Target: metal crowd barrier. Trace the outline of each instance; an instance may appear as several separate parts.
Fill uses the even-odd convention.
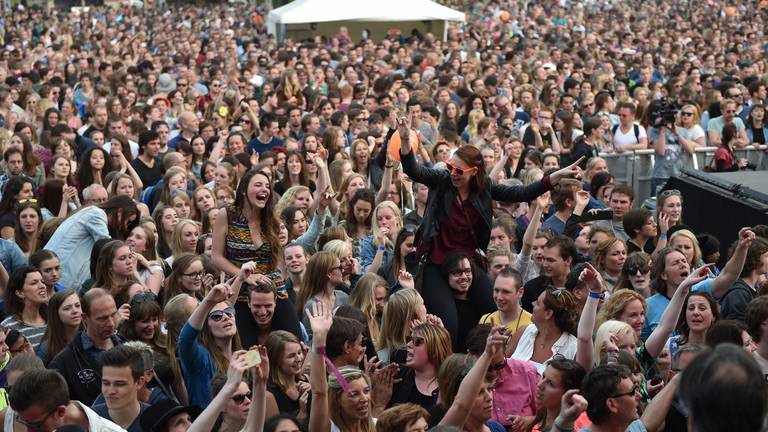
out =
[[[655,158],[653,149],[648,149],[619,153],[600,153],[599,156],[605,159],[610,172],[614,177],[616,182],[631,185],[636,194],[635,203],[639,205],[652,196],[651,191],[651,181]],[[751,146],[735,150],[736,157],[745,159],[759,170],[768,170],[768,154],[766,150],[768,146],[764,145],[758,150]],[[717,147],[703,147],[695,150],[692,156],[684,155],[685,165],[701,171],[712,162]]]

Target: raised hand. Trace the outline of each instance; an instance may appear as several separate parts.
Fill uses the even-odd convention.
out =
[[[579,390],[573,389],[565,392],[561,399],[561,407],[559,417],[566,423],[571,424],[587,409],[588,403],[586,399],[579,394]]]
[[[538,197],[537,198],[535,202],[538,208],[543,212],[551,205],[551,196],[549,192],[543,194]]]
[[[669,231],[670,218],[667,214],[662,212],[659,216],[658,226],[658,230],[660,234],[665,234]]]
[[[708,277],[713,275],[710,269],[716,263],[711,263],[702,266],[697,269],[693,270],[680,285],[677,289],[682,289],[686,291],[696,284],[704,280]]]
[[[264,382],[268,381],[270,368],[268,355],[266,347],[262,345],[260,345],[256,348],[258,351],[261,359],[261,363],[255,368],[256,372],[254,375],[254,379],[259,381]]]
[[[233,292],[231,286],[226,283],[221,284],[217,284],[210,290],[206,296],[206,299],[213,304],[217,304],[225,301],[231,297]]]
[[[750,228],[746,227],[739,230],[739,247],[749,247],[756,236],[754,232]]]
[[[614,333],[608,332],[604,338],[604,347],[606,352],[611,353],[618,353],[619,350],[618,345],[618,336]]]
[[[241,279],[241,280],[245,280],[249,278],[253,274],[257,273],[257,266],[254,261],[250,261],[243,264],[240,268],[238,275]]]
[[[398,126],[398,130],[401,142],[401,150],[408,147],[405,144],[409,143],[411,126],[412,123],[410,118],[407,116],[401,116],[397,121]]]
[[[330,308],[326,306],[323,302],[315,302],[309,311],[309,319],[311,328],[314,336],[323,335],[327,335],[328,332],[332,324],[333,320]]]
[[[377,237],[376,235],[376,240],[377,246],[382,246],[386,245],[387,237],[388,239],[389,229],[385,227],[380,227],[379,230]]]
[[[488,336],[485,351],[485,353],[492,357],[499,352],[503,352],[507,341],[507,331],[506,327],[502,326],[494,326]]]
[[[587,263],[585,268],[579,276],[579,280],[586,285],[590,292],[602,293],[603,282],[602,277],[600,274],[591,264]]]
[[[558,183],[560,179],[567,178],[573,178],[580,179],[582,175],[582,171],[579,165],[584,159],[585,157],[583,156],[570,165],[559,170],[555,172],[550,175],[550,180],[553,185]]]
[[[400,270],[398,276],[398,281],[403,289],[410,288],[415,288],[414,280],[411,274],[405,270]]]
[[[588,205],[590,198],[590,193],[584,190],[581,190],[576,192],[576,200],[577,206],[582,206],[580,207],[584,208]]]
[[[245,355],[247,351],[243,350],[240,350],[233,353],[231,357],[229,367],[227,373],[227,378],[226,385],[238,386],[241,381],[244,374],[248,369]]]

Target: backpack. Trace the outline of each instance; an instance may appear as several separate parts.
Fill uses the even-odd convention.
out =
[[[633,123],[633,127],[634,135],[638,144],[639,144],[639,126],[637,123]],[[612,137],[615,137],[616,132],[620,126],[618,124],[612,127]]]

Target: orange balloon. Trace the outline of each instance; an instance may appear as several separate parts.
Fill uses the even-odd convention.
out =
[[[388,146],[388,150],[389,154],[392,159],[400,161],[400,155],[401,141],[399,131],[395,131],[390,140]],[[417,151],[419,139],[415,131],[411,130],[409,136],[412,149],[413,152]]]
[[[510,13],[507,11],[503,11],[500,16],[501,21],[505,22],[509,20],[510,16]]]
[[[727,16],[730,17],[732,17],[735,13],[735,7],[729,6],[730,7],[726,7],[725,11]]]

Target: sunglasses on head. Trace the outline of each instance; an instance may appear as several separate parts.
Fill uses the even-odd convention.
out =
[[[446,162],[446,166],[448,170],[451,174],[462,175],[466,173],[468,173],[472,174],[476,172],[478,168],[474,167],[468,169],[464,169],[457,167],[452,164],[448,162]]]
[[[221,321],[224,317],[226,315],[232,319],[235,315],[235,309],[232,307],[227,307],[226,309],[213,311],[209,313],[208,318],[212,320],[213,322],[217,322]]]
[[[231,398],[237,405],[241,405],[245,400],[246,398],[251,399],[252,399],[252,393],[250,390],[249,392],[242,394],[235,395]]]
[[[130,304],[137,304],[150,301],[157,302],[157,295],[150,291],[144,291],[134,295],[130,300]]]

